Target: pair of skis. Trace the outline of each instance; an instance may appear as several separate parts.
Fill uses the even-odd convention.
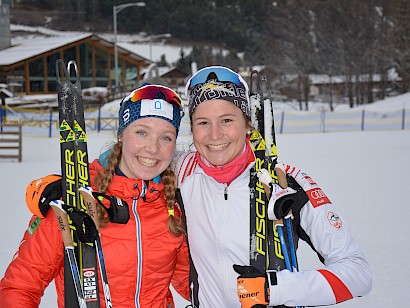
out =
[[[69,61],[66,68],[64,60],[58,59],[56,63],[57,91],[58,95],[62,185],[62,201],[54,202],[51,205],[57,217],[64,243],[64,291],[66,308],[95,308],[100,307],[97,261],[99,266],[104,294],[106,307],[112,307],[112,303],[101,245],[95,199],[93,198],[90,186],[86,133],[81,88],[76,61]],[[71,82],[69,78],[74,78],[76,82]]]
[[[268,219],[267,209],[272,187],[271,183],[277,184],[283,188],[287,187],[286,173],[279,166],[277,153],[273,109],[270,98],[270,89],[268,81],[266,77],[260,76],[258,71],[251,71],[250,91],[251,89],[250,98],[252,113],[252,123],[254,127],[250,137],[250,142],[256,158],[255,165],[251,170],[250,179],[251,177],[250,186],[251,193],[250,206],[250,264],[262,272],[269,270],[279,271],[285,269],[292,271],[298,271],[292,222],[293,217],[291,212],[283,219],[276,221],[272,221]],[[265,84],[268,95],[266,99],[263,93],[262,84]]]

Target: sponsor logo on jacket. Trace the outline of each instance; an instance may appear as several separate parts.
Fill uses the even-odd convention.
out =
[[[328,198],[324,192],[319,188],[315,188],[310,190],[309,190],[306,192],[313,207],[315,208],[324,204],[331,204],[330,200]]]

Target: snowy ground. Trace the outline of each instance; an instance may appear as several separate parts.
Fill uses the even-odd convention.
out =
[[[340,214],[348,224],[354,237],[358,239],[372,267],[374,278],[373,290],[368,296],[338,305],[338,307],[407,307],[410,300],[410,293],[408,287],[410,268],[407,263],[410,258],[410,250],[407,225],[410,215],[408,179],[410,172],[410,131],[387,131],[299,134],[277,135],[278,150],[284,162],[295,165],[310,174],[319,184],[339,210]],[[0,220],[2,231],[0,242],[0,277],[2,277],[17,248],[30,217],[25,205],[25,189],[29,181],[59,169],[59,143],[57,138],[35,137],[24,136],[23,145],[23,162],[19,163],[8,160],[0,160],[0,203],[3,210]],[[98,133],[88,132],[90,159],[94,158],[115,139],[112,133],[104,132]],[[309,269],[321,266],[307,246],[302,245],[298,254],[301,269]],[[40,307],[56,307],[56,298],[54,288],[49,286]],[[178,308],[185,307],[186,303],[177,296],[176,300]]]

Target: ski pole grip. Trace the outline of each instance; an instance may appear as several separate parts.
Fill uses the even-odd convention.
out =
[[[287,188],[288,186],[286,175],[286,172],[280,167],[279,166],[275,166],[275,170],[278,180],[278,184],[283,188]]]
[[[92,219],[98,231],[99,231],[99,224],[97,210],[96,205],[96,201],[93,196],[91,187],[86,187],[88,188],[81,187],[79,190],[82,197],[87,207],[87,210],[89,215]]]
[[[57,218],[57,219],[63,239],[64,247],[73,247],[73,243],[69,225],[67,215],[67,213],[62,209],[61,204],[59,199],[58,201],[54,201],[50,203],[51,208],[52,208]]]

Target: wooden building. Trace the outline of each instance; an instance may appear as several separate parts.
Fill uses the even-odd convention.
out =
[[[39,94],[56,93],[56,59],[63,59],[66,63],[70,60],[76,60],[80,76],[82,88],[101,87],[106,87],[110,88],[115,85],[115,71],[114,44],[92,33],[83,33],[65,36],[38,38],[26,40],[20,44],[0,50],[0,83],[8,84],[9,88],[26,95],[33,94]],[[149,65],[151,61],[118,45],[118,80],[121,85],[136,85],[141,77],[141,70]]]

